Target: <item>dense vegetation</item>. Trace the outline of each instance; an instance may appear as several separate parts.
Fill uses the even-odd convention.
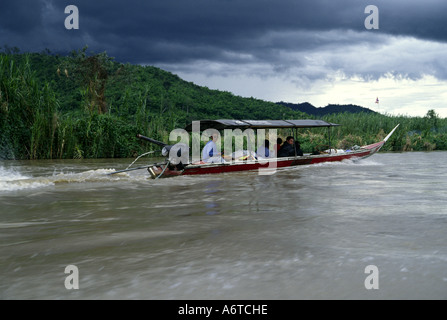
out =
[[[300,119],[313,117],[282,105],[253,98],[242,98],[227,92],[212,90],[184,81],[175,75],[154,67],[118,63],[104,53],[88,55],[85,48],[66,56],[54,55],[49,52],[21,54],[10,50],[0,53],[0,159],[98,158],[111,157],[133,157],[149,150],[158,150],[156,146],[135,139],[136,134],[140,133],[161,141],[168,141],[169,132],[176,128],[182,128],[192,120],[225,118],[234,119]],[[430,109],[425,117],[399,117],[386,115],[341,113],[326,115],[323,119],[343,125],[333,130],[333,144],[340,147],[373,142],[382,137],[399,122],[401,127],[386,146],[387,150],[447,150],[446,135],[447,121],[439,117]],[[325,132],[314,132],[302,131],[299,138],[307,148],[326,142]]]
[[[333,146],[340,148],[349,148],[355,145],[359,146],[374,143],[382,140],[399,123],[399,127],[385,145],[382,150],[387,151],[422,151],[447,150],[447,118],[441,119],[433,110],[429,110],[425,117],[414,117],[385,115],[377,113],[344,113],[332,114],[322,117],[322,119],[333,123],[342,124],[342,126],[332,128],[332,134]],[[314,131],[308,132],[302,136],[305,141],[310,141],[312,146],[316,144],[324,144],[327,139],[323,137],[323,133],[317,134]]]

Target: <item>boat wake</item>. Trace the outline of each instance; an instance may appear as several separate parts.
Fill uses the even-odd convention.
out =
[[[357,166],[380,166],[384,165],[382,163],[372,159],[368,158],[364,159],[347,159],[340,161],[328,162],[324,162],[316,164],[309,165],[306,167],[316,167],[314,168],[323,167],[336,167]]]
[[[14,191],[28,189],[33,189],[57,185],[58,184],[83,183],[101,183],[117,181],[136,180],[144,179],[140,176],[133,175],[133,176],[126,173],[120,173],[112,175],[109,174],[116,171],[113,169],[102,169],[90,170],[78,173],[55,173],[51,176],[31,177],[20,173],[12,169],[0,167],[0,192]]]

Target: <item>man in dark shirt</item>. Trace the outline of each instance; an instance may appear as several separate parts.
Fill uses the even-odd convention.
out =
[[[281,147],[278,153],[278,157],[290,157],[295,156],[294,138],[292,136],[288,136],[286,139],[286,140],[282,146]]]

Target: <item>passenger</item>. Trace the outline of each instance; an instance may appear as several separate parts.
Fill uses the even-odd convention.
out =
[[[299,141],[295,141],[296,153],[297,156],[303,156],[303,152],[300,147],[300,143]]]
[[[263,146],[256,151],[258,157],[267,158],[268,158],[270,154],[269,145],[269,140],[265,139],[264,146]]]
[[[278,157],[290,157],[295,156],[294,138],[292,136],[288,136],[286,139],[286,141],[281,147],[278,153]]]
[[[274,150],[276,154],[276,157],[278,157],[279,151],[281,147],[281,145],[283,141],[282,139],[278,137],[277,140],[277,142],[274,147]]]
[[[221,157],[221,153],[218,150],[216,144],[219,135],[215,132],[210,138],[210,139],[203,149],[202,152],[202,161],[209,163],[222,163],[226,161]]]

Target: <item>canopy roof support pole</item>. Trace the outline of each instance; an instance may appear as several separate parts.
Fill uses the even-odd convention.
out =
[[[329,151],[330,155],[332,153],[331,142],[331,128],[332,127],[328,126],[328,141]]]
[[[297,132],[297,128],[295,128],[294,141],[294,145],[295,157],[297,157],[297,150],[296,146]]]

